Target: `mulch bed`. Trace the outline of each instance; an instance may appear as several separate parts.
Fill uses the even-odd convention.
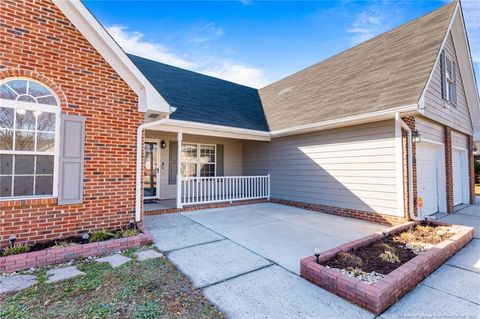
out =
[[[333,268],[345,269],[350,270],[355,269],[359,269],[365,272],[375,272],[386,275],[393,271],[416,256],[418,255],[410,249],[404,246],[409,242],[420,242],[435,245],[451,237],[455,233],[448,232],[437,234],[439,230],[437,225],[418,225],[408,230],[396,235],[383,238],[380,242],[376,242],[349,252],[339,252],[336,256],[325,263],[325,266]],[[399,258],[397,262],[389,262],[379,257],[387,251],[392,253]]]
[[[82,236],[70,236],[64,238],[51,240],[49,241],[36,243],[32,245],[26,243],[30,248],[28,252],[40,251],[41,250],[53,247],[63,247],[71,245],[80,244],[86,244],[93,241],[91,241],[88,239],[83,239]],[[97,242],[109,240],[115,238],[121,238],[122,236],[120,235],[122,231],[135,229],[136,231],[137,229],[139,234],[142,231],[134,224],[122,229],[107,230],[109,231],[106,231],[112,235],[102,239],[94,240]],[[3,256],[4,249],[0,249],[0,257]]]

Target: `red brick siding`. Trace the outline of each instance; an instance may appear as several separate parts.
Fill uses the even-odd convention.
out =
[[[471,204],[475,204],[475,181],[474,162],[474,158],[473,151],[474,147],[473,136],[467,136],[468,142],[468,154],[469,176],[469,203]]]
[[[407,132],[402,129],[403,162],[404,188],[404,205],[405,217],[408,221],[409,215],[408,211],[409,207],[409,183],[411,182],[413,185],[413,208],[415,216],[418,216],[417,188],[417,176],[416,153],[416,143],[412,141],[412,181],[408,181],[408,145]],[[407,125],[411,130],[412,132],[416,130],[415,119],[413,116],[403,117],[402,119]]]
[[[134,218],[136,135],[136,129],[143,120],[143,115],[138,112],[136,95],[92,46],[51,1],[43,0],[39,1],[3,0],[0,4],[0,79],[15,76],[26,76],[42,81],[53,89],[61,100],[62,113],[86,116],[85,168],[84,173],[84,202],[80,205],[57,206],[55,200],[13,201],[1,204],[0,245],[6,245],[9,234],[15,234],[20,242],[30,241],[34,242],[72,235],[81,232],[98,228],[114,228],[126,224]]]
[[[454,213],[453,188],[453,178],[452,155],[452,138],[451,133],[452,131],[450,127],[445,126],[444,146],[445,150],[445,160],[446,182],[446,197],[447,213]]]

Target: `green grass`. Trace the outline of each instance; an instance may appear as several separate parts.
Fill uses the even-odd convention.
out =
[[[0,318],[95,318],[223,318],[222,314],[202,295],[200,291],[192,287],[187,278],[183,275],[166,259],[162,258],[140,262],[133,260],[126,264],[114,269],[108,264],[92,262],[85,263],[77,262],[77,268],[87,275],[53,284],[49,284],[45,282],[46,269],[39,270],[36,274],[40,283],[20,292],[4,295],[0,299]],[[126,255],[130,255],[134,252],[130,249]]]

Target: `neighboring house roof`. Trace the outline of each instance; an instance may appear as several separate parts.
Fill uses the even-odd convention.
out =
[[[420,97],[431,73],[457,3],[454,1],[441,8],[392,30],[287,77],[260,90],[260,95],[269,127],[273,131],[361,114],[386,110],[418,103]]]
[[[176,111],[169,116],[173,119],[182,120],[264,131],[269,131],[257,89],[252,88],[172,66],[129,54],[130,58],[157,90]]]

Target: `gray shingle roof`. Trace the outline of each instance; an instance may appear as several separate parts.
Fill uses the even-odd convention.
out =
[[[410,22],[287,77],[260,90],[260,95],[269,126],[272,131],[377,111],[381,111],[417,103],[432,70],[457,2],[453,2],[424,16]]]
[[[170,105],[178,109],[169,117],[173,119],[242,128],[265,131],[269,130],[257,90],[252,88],[230,82],[179,68],[133,55],[127,55]]]

